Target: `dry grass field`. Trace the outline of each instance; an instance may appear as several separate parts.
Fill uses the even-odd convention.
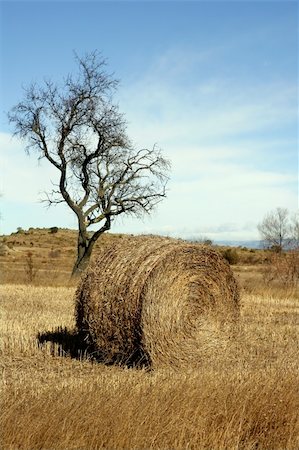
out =
[[[6,244],[14,239],[13,250],[0,257],[1,276],[0,295],[1,300],[0,333],[2,381],[1,386],[1,449],[45,449],[239,449],[297,450],[299,446],[299,354],[298,350],[299,302],[298,288],[287,289],[281,285],[263,286],[262,265],[242,262],[234,269],[242,288],[241,318],[228,336],[220,329],[209,335],[209,344],[201,350],[202,356],[197,368],[176,370],[164,369],[152,370],[110,366],[97,363],[87,349],[78,342],[74,329],[74,288],[68,278],[74,253],[74,235],[66,231],[51,235],[47,232],[36,232],[31,234],[7,237]],[[29,284],[26,269],[26,255],[31,249],[34,254],[32,260],[36,271],[36,277]],[[48,252],[60,250],[53,258]],[[104,245],[108,245],[111,237],[107,237]],[[257,262],[264,257],[255,255]],[[23,244],[16,244],[18,238]]]

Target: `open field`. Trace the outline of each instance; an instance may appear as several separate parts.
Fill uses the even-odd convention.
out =
[[[263,289],[259,267],[242,264],[234,268],[242,286],[241,317],[235,328],[224,342],[220,329],[214,344],[204,349],[197,368],[192,370],[139,370],[100,364],[93,360],[87,349],[82,347],[79,353],[74,329],[74,296],[75,286],[69,285],[67,276],[72,264],[63,251],[67,247],[64,241],[61,255],[50,260],[58,272],[66,266],[64,277],[53,278],[50,269],[38,274],[32,286],[26,279],[20,254],[25,254],[25,250],[19,250],[20,269],[17,284],[7,281],[17,274],[9,269],[9,254],[2,258],[1,263],[5,270],[0,288],[1,307],[0,320],[1,368],[3,372],[1,387],[1,448],[5,449],[151,449],[293,449],[299,449],[299,363],[298,340],[299,313],[298,288],[287,290],[279,286]],[[36,256],[51,250],[52,240],[48,242],[49,248],[41,238]],[[28,284],[21,284],[21,272],[24,277]],[[50,286],[45,286],[47,278]]]

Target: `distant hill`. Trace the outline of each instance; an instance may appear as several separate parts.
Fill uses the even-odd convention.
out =
[[[220,245],[232,247],[245,247],[251,249],[262,249],[263,247],[262,241],[258,240],[239,241],[235,240],[223,240],[221,241],[215,241],[216,246],[217,245]]]
[[[262,241],[258,240],[216,240],[214,241],[210,241],[214,244],[212,245],[227,247],[242,247],[250,249],[264,249]],[[194,238],[185,239],[190,242],[205,242],[205,240],[201,240]]]

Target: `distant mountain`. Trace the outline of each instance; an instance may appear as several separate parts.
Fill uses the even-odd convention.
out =
[[[239,240],[216,240],[218,241],[213,241],[213,244],[222,246],[239,247],[245,247],[251,249],[262,249],[263,247],[263,243],[259,240]],[[187,239],[193,242],[195,242],[198,240],[190,238],[192,239]]]
[[[245,247],[251,249],[262,249],[263,247],[262,241],[258,240],[239,241],[229,240],[224,240],[222,241],[215,241],[215,244],[234,247],[240,247],[238,246]]]

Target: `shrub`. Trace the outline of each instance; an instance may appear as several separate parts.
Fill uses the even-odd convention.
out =
[[[55,226],[53,228],[52,226],[49,230],[49,233],[52,234],[56,234],[59,230],[59,228]]]
[[[227,249],[222,253],[224,258],[228,261],[230,265],[233,265],[238,263],[239,261],[239,256],[236,249],[232,248],[228,248],[230,249]]]
[[[270,255],[267,259],[267,266],[264,272],[263,277],[266,284],[269,284],[273,282],[278,282],[282,283],[285,287],[295,287],[299,280],[299,250],[294,250],[286,253],[274,253]]]
[[[28,282],[31,283],[33,282],[35,278],[38,271],[39,270],[35,267],[33,259],[33,253],[30,251],[29,250],[26,254],[25,265],[25,271],[27,278]]]

